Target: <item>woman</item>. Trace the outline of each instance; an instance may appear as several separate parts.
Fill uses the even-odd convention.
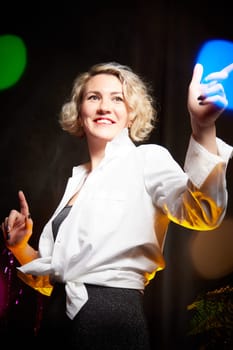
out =
[[[189,88],[188,107],[191,119],[192,132],[183,170],[163,146],[148,144],[135,145],[147,139],[155,125],[156,115],[152,97],[146,83],[128,67],[113,62],[94,65],[89,71],[78,76],[74,84],[70,100],[62,108],[60,122],[63,129],[73,135],[86,138],[89,152],[89,163],[74,167],[61,202],[44,228],[40,238],[38,252],[27,243],[32,233],[33,223],[29,213],[29,207],[23,192],[19,191],[20,209],[11,211],[2,224],[6,244],[21,264],[19,275],[24,281],[40,292],[49,295],[40,332],[39,338],[59,345],[64,338],[70,347],[78,349],[128,349],[146,350],[150,347],[148,333],[142,305],[143,291],[156,272],[164,268],[163,248],[167,229],[170,221],[195,230],[210,230],[216,228],[223,220],[227,205],[227,193],[225,175],[228,161],[232,155],[232,148],[216,137],[215,122],[227,106],[227,101],[221,81],[230,72],[228,67],[207,77],[205,84],[201,83],[204,68],[197,63]]]

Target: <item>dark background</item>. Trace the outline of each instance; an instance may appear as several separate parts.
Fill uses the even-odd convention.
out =
[[[91,2],[69,1],[53,4],[40,2],[27,4],[3,4],[1,11],[0,34],[15,34],[23,39],[27,48],[27,66],[23,76],[16,85],[0,93],[0,114],[1,126],[0,159],[1,168],[0,181],[0,221],[4,218],[12,208],[18,208],[17,191],[23,189],[27,197],[34,222],[34,233],[31,243],[36,246],[41,230],[59,201],[73,166],[85,160],[87,156],[85,144],[63,132],[58,125],[58,116],[61,106],[69,96],[75,76],[97,62],[116,61],[128,65],[153,85],[155,99],[160,103],[159,122],[149,141],[165,145],[182,166],[191,130],[186,105],[188,85],[191,79],[195,58],[203,43],[211,39],[233,40],[232,14],[227,1],[222,1],[216,6],[212,2],[152,1],[119,1],[115,2],[105,1]],[[229,202],[226,217],[221,229],[211,233],[194,232],[170,224],[164,251],[168,267],[158,274],[145,291],[145,307],[151,333],[152,349],[172,349],[176,347],[187,349],[198,348],[197,341],[187,335],[190,317],[187,307],[196,297],[201,292],[232,283],[233,261],[233,243],[232,239],[233,203],[232,160],[227,171]],[[33,333],[40,315],[41,299],[37,294],[18,280],[14,268],[17,264],[1,242],[1,262],[2,278],[6,283],[6,303],[1,307],[4,311],[1,317],[1,334],[8,338],[22,332],[33,341]],[[227,110],[217,122],[218,136],[233,145],[233,113]]]

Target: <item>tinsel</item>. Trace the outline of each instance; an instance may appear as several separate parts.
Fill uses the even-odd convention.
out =
[[[25,290],[26,286],[23,286],[22,283],[17,283],[18,279],[16,272],[17,262],[13,254],[5,246],[1,252],[1,272],[0,287],[1,291],[0,308],[0,322],[1,332],[4,332],[4,328],[7,329],[9,321],[9,311],[14,305],[14,311],[17,312],[17,307],[19,307],[25,295]],[[36,307],[34,319],[34,324],[33,331],[36,336],[39,329],[43,311],[43,297],[38,293],[36,296]]]
[[[191,336],[195,336],[195,339],[198,339],[201,344],[201,349],[219,349],[219,345],[223,349],[233,349],[233,288],[230,284],[213,290],[201,293],[196,299],[196,300],[187,307],[188,311],[192,313],[189,326],[188,335]]]

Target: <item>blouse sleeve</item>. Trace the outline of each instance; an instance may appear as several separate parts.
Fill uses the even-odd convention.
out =
[[[159,152],[154,150],[154,155],[152,147],[147,153],[145,164],[145,180],[147,189],[152,198],[154,205],[162,209],[165,215],[173,222],[185,227],[197,230],[210,230],[219,226],[223,219],[226,211],[227,205],[226,168],[229,160],[232,156],[233,151],[231,146],[228,145],[221,140],[217,138],[218,151],[219,155],[215,155],[209,152],[191,137],[185,160],[184,171],[172,157],[170,153],[161,146]]]

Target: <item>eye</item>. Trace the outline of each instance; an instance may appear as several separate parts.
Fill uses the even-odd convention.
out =
[[[119,96],[114,96],[113,100],[117,102],[123,102],[124,101],[123,97],[118,95]]]
[[[99,99],[99,96],[95,94],[90,94],[92,95],[89,95],[87,99],[90,100],[94,100],[95,101]]]

